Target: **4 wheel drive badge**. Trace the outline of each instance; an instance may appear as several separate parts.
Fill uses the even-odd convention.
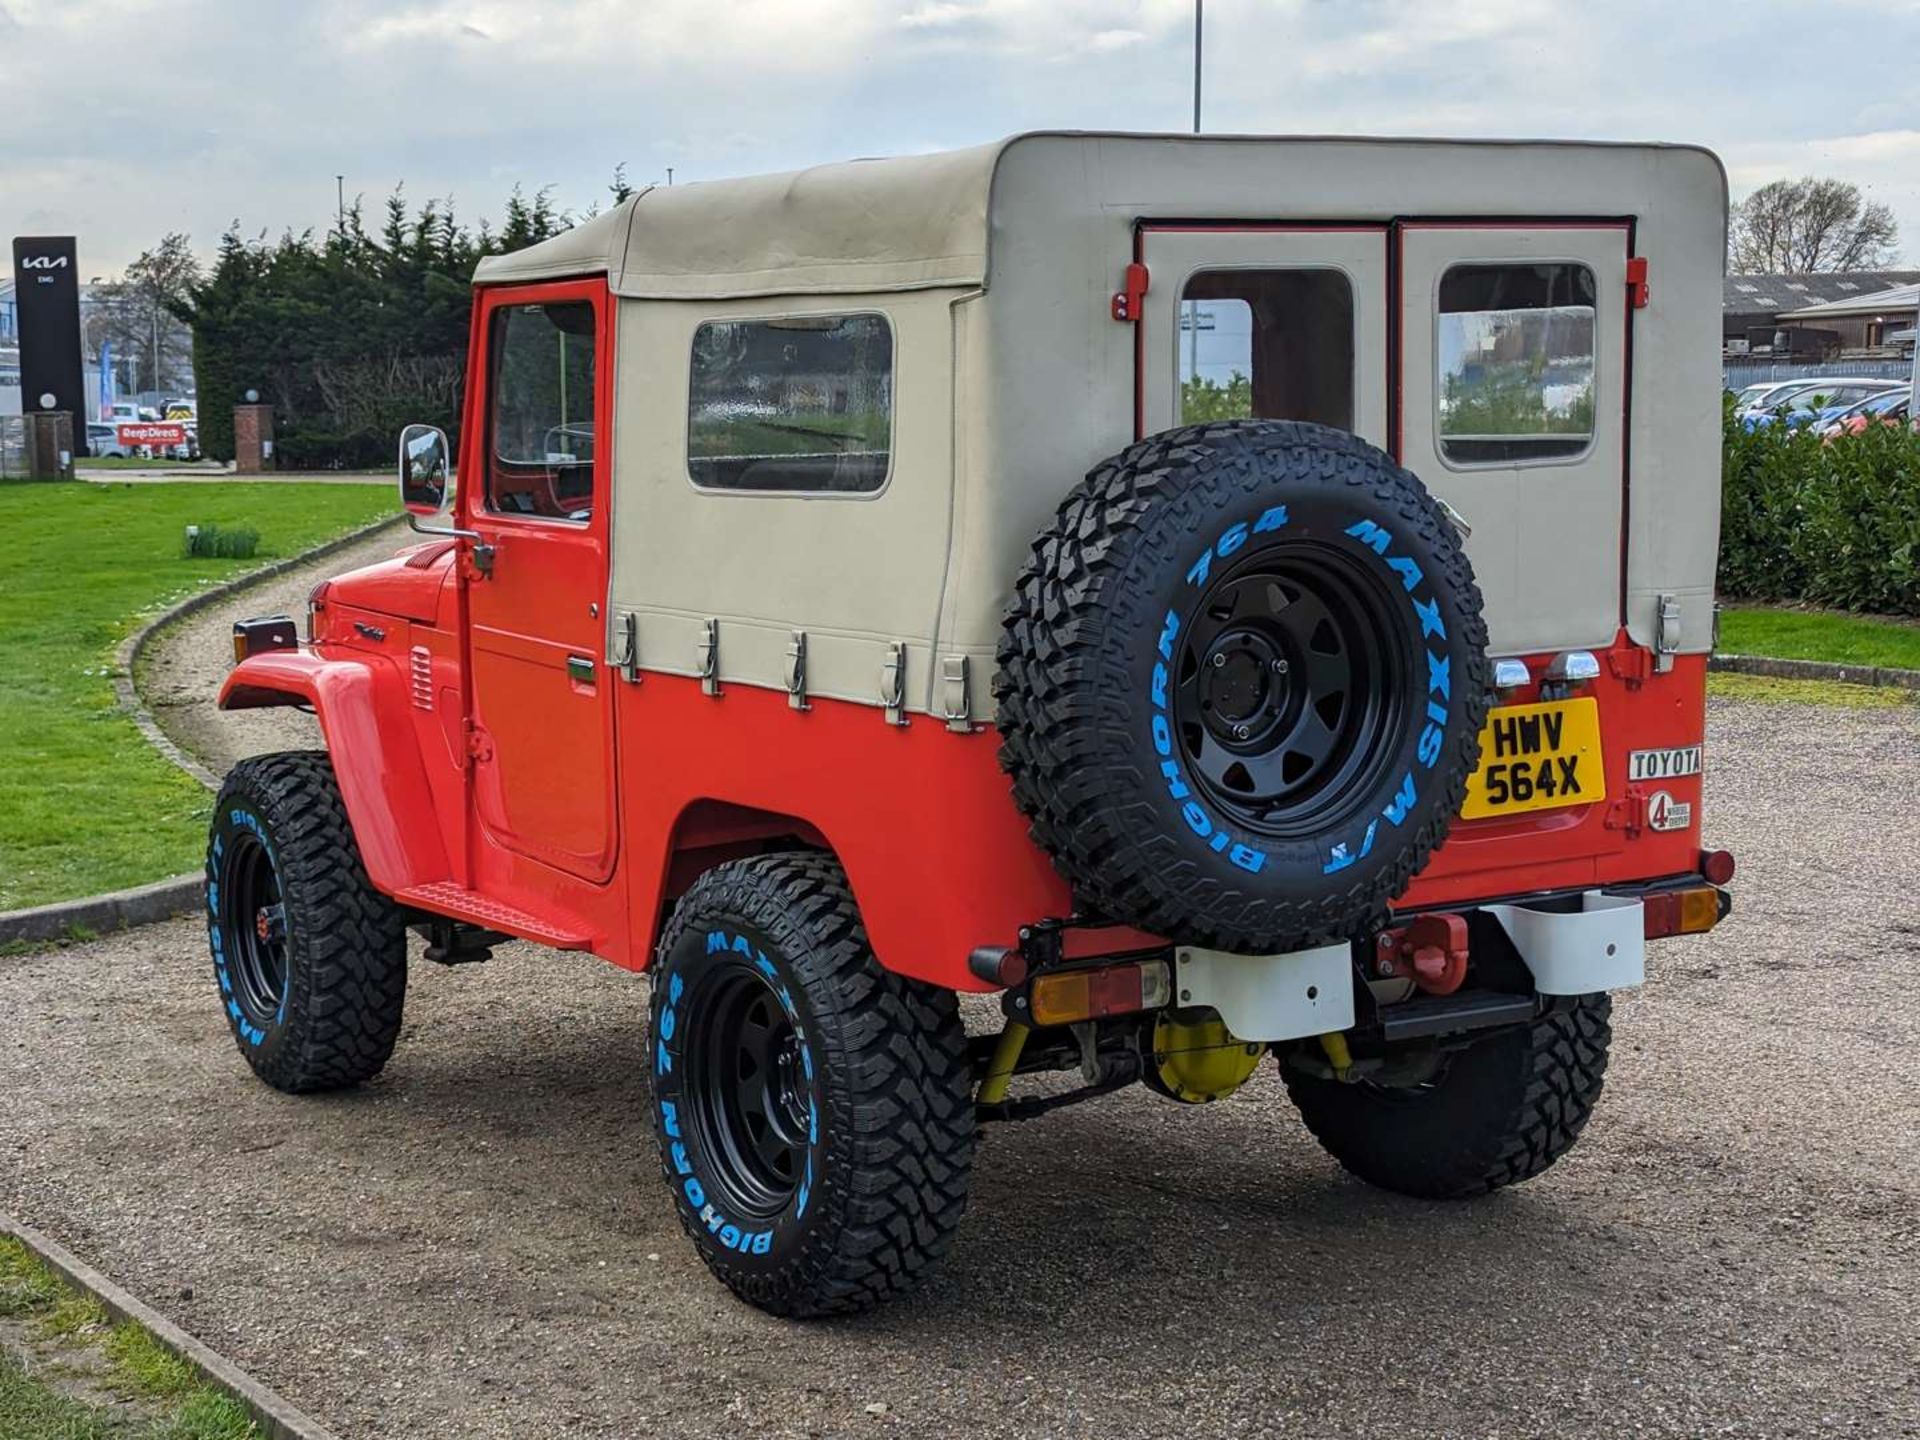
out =
[[[1676,801],[1667,791],[1655,791],[1649,799],[1647,812],[1649,829],[1662,832],[1683,830],[1689,827],[1691,820],[1691,802]]]

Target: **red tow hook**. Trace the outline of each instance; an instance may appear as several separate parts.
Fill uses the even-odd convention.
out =
[[[1400,929],[1383,932],[1378,939],[1374,972],[1377,979],[1410,979],[1419,990],[1432,995],[1452,995],[1465,981],[1468,963],[1469,933],[1465,916],[1455,913],[1436,913],[1419,916]]]

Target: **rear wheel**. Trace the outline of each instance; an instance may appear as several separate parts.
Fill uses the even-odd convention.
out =
[[[245,759],[230,772],[216,802],[206,861],[206,896],[210,948],[222,1001],[235,1042],[257,1075],[278,1090],[299,1093],[353,1086],[377,1074],[390,1056],[401,1026],[406,978],[406,936],[402,910],[367,879],[329,758],[324,752],[290,752]]]
[[[1365,1181],[1402,1194],[1431,1199],[1469,1198],[1531,1178],[1547,1169],[1576,1142],[1601,1092],[1611,1036],[1609,996],[1597,994],[1556,1001],[1530,1025],[1498,1033],[1444,1058],[1423,1083],[1395,1086],[1342,1082],[1285,1069],[1286,1086],[1310,1132],[1341,1165]]]
[[[777,854],[723,865],[703,876],[676,906],[652,974],[654,1110],[662,1164],[676,1211],[706,1265],[742,1299],[778,1315],[804,1316],[857,1311],[906,1290],[945,1252],[965,1207],[975,1133],[967,1046],[954,995],[886,972],[872,954],[843,874],[831,858]]]

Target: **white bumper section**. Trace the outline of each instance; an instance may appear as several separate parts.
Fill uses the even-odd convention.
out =
[[[1175,948],[1175,990],[1178,1005],[1212,1006],[1235,1037],[1252,1042],[1274,1042],[1348,1029],[1354,1025],[1354,976],[1350,944],[1338,943],[1286,954],[1251,956],[1187,947]],[[1638,985],[1644,980],[1644,921],[1640,899],[1608,895],[1596,890],[1582,894],[1580,910],[1563,912],[1535,909],[1519,904],[1491,904],[1475,907],[1493,916],[1509,936],[1543,995],[1577,995]]]

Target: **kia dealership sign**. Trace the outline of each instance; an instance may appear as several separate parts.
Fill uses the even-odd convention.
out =
[[[29,411],[67,411],[73,416],[75,453],[85,455],[86,398],[84,393],[75,238],[67,237],[15,237],[13,244],[22,395]]]

